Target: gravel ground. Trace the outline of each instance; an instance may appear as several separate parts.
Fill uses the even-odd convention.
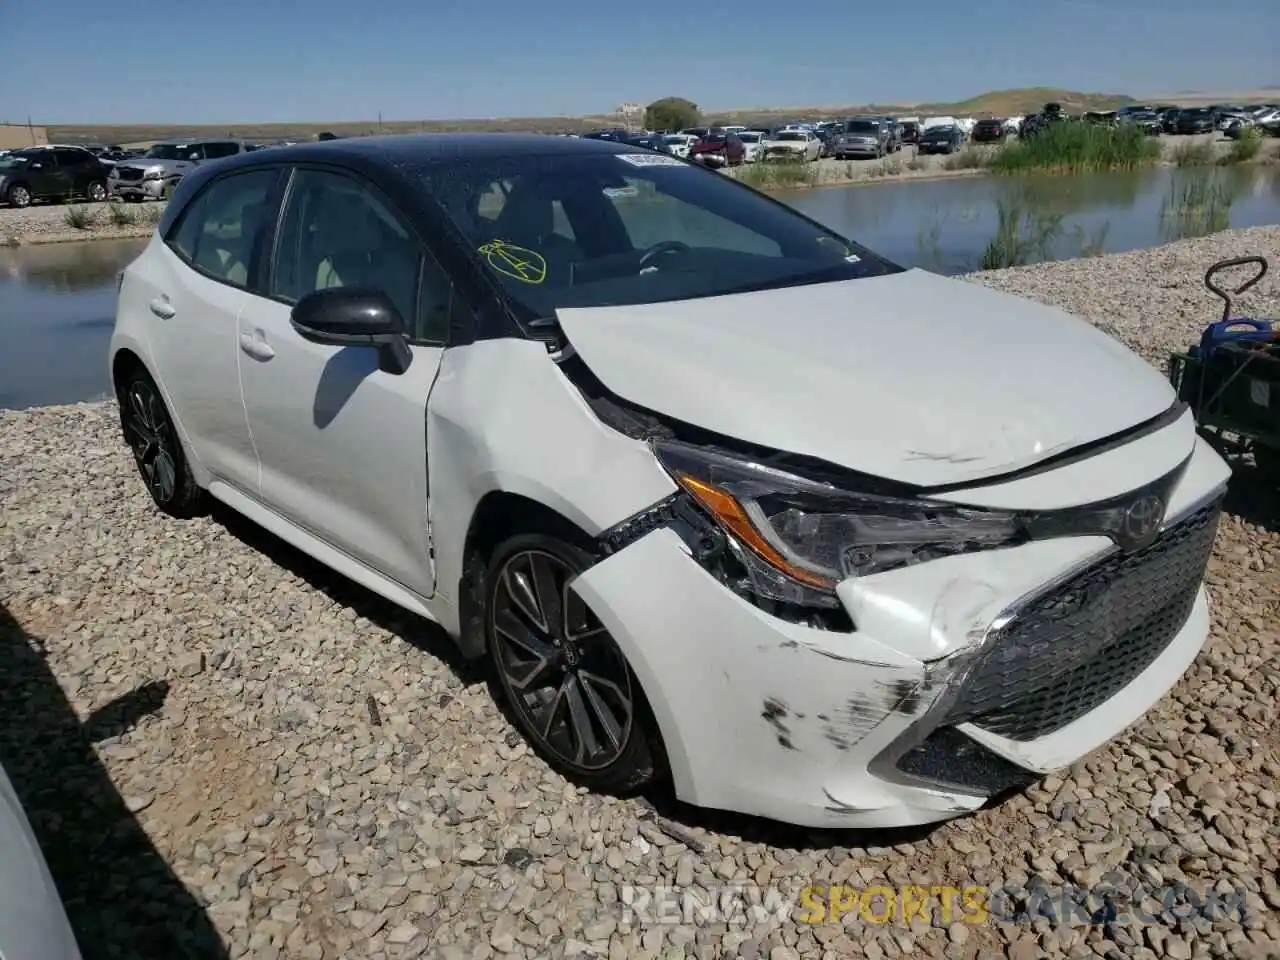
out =
[[[1223,522],[1208,577],[1214,602],[1212,641],[1179,685],[1121,739],[1003,804],[934,829],[883,834],[818,833],[689,809],[659,796],[625,801],[579,792],[532,757],[479,680],[433,631],[225,512],[181,524],[154,511],[118,438],[113,405],[84,404],[0,414],[0,759],[28,804],[88,957],[160,958],[206,956],[317,958],[358,957],[875,957],[1242,957],[1280,954],[1280,833],[1277,829],[1280,518],[1264,515],[1246,485]],[[720,891],[727,882],[795,891],[802,884],[1092,887],[1111,883],[1122,907],[1133,888],[1241,891],[1235,911],[1209,919],[1184,906],[1151,925],[1056,925],[1019,894],[1011,902],[1033,915],[1015,923],[871,923],[859,917],[810,927],[785,918],[756,922],[634,923],[618,905],[628,884]],[[1280,248],[1280,229],[1266,227],[1130,254],[979,275],[975,280],[1081,311],[1157,362],[1216,310],[1199,285],[1204,264],[1219,257]],[[1270,278],[1249,304],[1260,314],[1280,315],[1280,285]]]
[[[118,201],[99,203],[39,204],[23,209],[0,207],[0,246],[10,246],[79,241],[90,239],[145,237],[152,233],[166,205],[164,201],[125,204]],[[71,209],[87,211],[88,219],[83,227],[72,226],[68,221]],[[132,218],[131,222],[117,223],[115,217]]]

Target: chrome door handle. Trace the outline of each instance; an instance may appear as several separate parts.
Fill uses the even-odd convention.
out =
[[[263,360],[270,360],[275,354],[274,349],[263,339],[258,336],[253,336],[243,332],[240,336],[240,346],[243,351],[256,359]]]
[[[158,317],[164,319],[170,319],[176,314],[176,310],[165,297],[160,297],[151,300],[148,305],[152,313]]]

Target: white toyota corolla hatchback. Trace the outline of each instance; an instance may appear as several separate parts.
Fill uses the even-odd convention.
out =
[[[148,247],[122,276],[110,361],[125,435],[156,504],[181,518],[210,495],[369,589],[442,626],[469,656],[487,656],[527,740],[564,775],[599,790],[631,791],[665,775],[683,800],[815,826],[892,826],[950,818],[1078,758],[1128,727],[1179,678],[1205,642],[1209,623],[1203,581],[1228,473],[1159,372],[1092,326],[1057,310],[962,281],[899,267],[736,181],[672,157],[604,141],[532,136],[462,135],[341,140],[253,153],[206,166],[184,179]]]

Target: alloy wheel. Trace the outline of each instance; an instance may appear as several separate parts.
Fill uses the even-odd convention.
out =
[[[527,549],[512,554],[498,570],[488,617],[501,682],[515,711],[543,749],[570,766],[585,771],[602,770],[617,761],[630,740],[635,713],[630,671],[616,643],[570,586],[576,572],[565,560],[545,550]]]
[[[172,425],[163,404],[154,387],[142,380],[134,380],[128,387],[128,408],[125,415],[125,429],[126,439],[133,452],[145,482],[158,503],[168,503],[173,499],[177,486],[176,442]]]
[[[13,207],[22,208],[29,206],[31,199],[29,191],[24,186],[15,186],[10,189],[8,198],[10,203]]]
[[[99,182],[94,182],[89,185],[87,197],[94,202],[100,202],[106,199],[107,192],[105,186]]]

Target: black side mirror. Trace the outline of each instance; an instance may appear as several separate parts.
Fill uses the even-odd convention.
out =
[[[404,374],[413,358],[406,339],[403,319],[392,301],[382,290],[375,288],[344,288],[340,287],[316,291],[303,297],[291,311],[291,325],[303,338],[315,343],[338,346],[370,347],[378,350],[380,370],[395,375]]]

